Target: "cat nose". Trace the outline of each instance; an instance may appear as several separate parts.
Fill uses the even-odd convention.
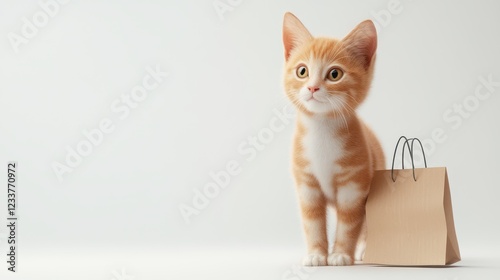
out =
[[[319,90],[319,87],[308,87],[309,91],[312,93],[313,93]]]

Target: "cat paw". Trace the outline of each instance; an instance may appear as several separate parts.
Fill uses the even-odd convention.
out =
[[[325,255],[317,254],[309,254],[303,258],[302,264],[305,266],[326,266],[327,264],[327,260]]]
[[[344,266],[351,265],[353,264],[353,260],[352,257],[346,254],[340,253],[333,253],[328,256],[328,265],[335,266]]]
[[[359,244],[356,249],[355,254],[355,260],[358,261],[363,261],[364,258],[366,245],[364,244]]]
[[[363,261],[365,253],[365,251],[363,250],[359,250],[361,251],[356,251],[355,256],[355,260],[358,261]]]

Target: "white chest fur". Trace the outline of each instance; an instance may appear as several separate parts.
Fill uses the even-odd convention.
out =
[[[329,118],[317,117],[311,117],[303,115],[301,119],[305,128],[305,133],[303,140],[304,155],[310,164],[307,171],[313,174],[319,182],[321,189],[326,197],[331,200],[335,200],[335,192],[333,186],[333,179],[335,175],[341,172],[341,167],[335,162],[344,156],[344,152],[345,139],[337,133],[342,125],[340,121],[333,120]]]

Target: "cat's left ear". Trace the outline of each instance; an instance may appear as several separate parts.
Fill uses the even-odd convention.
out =
[[[313,37],[299,19],[291,13],[287,12],[284,16],[283,27],[283,40],[285,52],[285,60],[288,60],[292,51],[299,46],[313,39]]]
[[[351,54],[355,57],[362,63],[365,68],[369,68],[370,66],[377,47],[377,34],[375,26],[371,20],[365,20],[353,29],[342,41],[343,44]]]

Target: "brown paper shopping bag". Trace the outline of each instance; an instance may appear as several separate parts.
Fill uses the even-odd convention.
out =
[[[445,167],[429,168],[414,168],[413,158],[413,142],[417,140],[421,147],[425,163],[425,156],[422,145],[418,139],[408,139],[401,136],[396,147],[393,159],[392,169],[375,171],[370,193],[367,200],[366,207],[367,236],[364,263],[391,265],[425,266],[444,265],[455,263],[461,259],[454,226],[453,213],[447,171]],[[403,149],[402,170],[394,170],[394,161],[399,142],[405,138],[404,147],[408,147],[412,164],[412,169],[404,169],[404,148]]]

